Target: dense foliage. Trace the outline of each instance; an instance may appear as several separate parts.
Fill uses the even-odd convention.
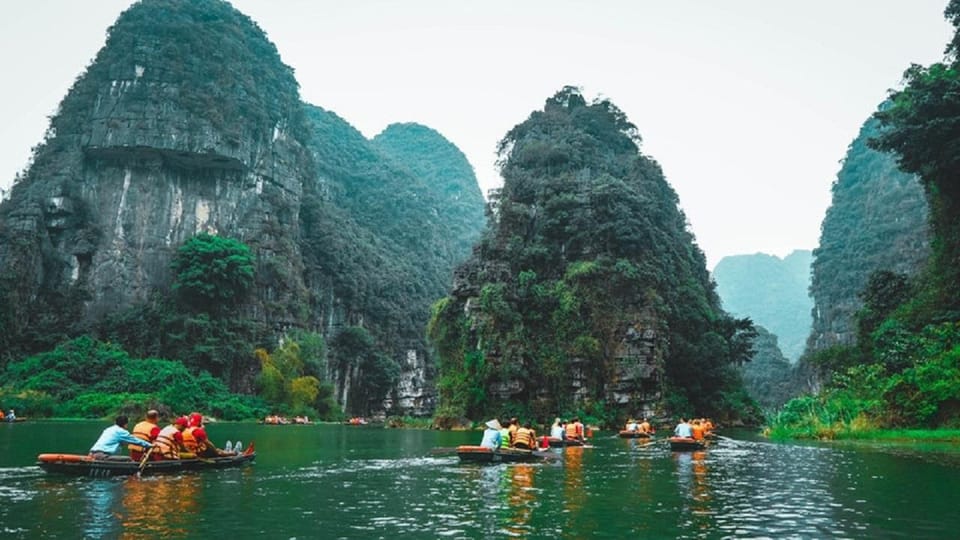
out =
[[[960,116],[960,60],[960,28],[948,48],[948,60],[928,67],[912,66],[905,72],[906,88],[891,93],[890,104],[874,114],[881,127],[869,144],[875,148],[893,153],[904,170],[918,175],[929,203],[931,256],[924,271],[913,275],[890,266],[871,272],[858,289],[859,306],[855,319],[856,343],[823,348],[811,355],[810,363],[827,383],[819,394],[790,401],[770,426],[773,436],[837,436],[889,427],[960,427],[960,257],[960,164],[957,160],[960,137],[957,120]],[[951,0],[945,14],[955,27],[960,27],[960,0]],[[885,246],[886,257],[895,259],[904,255]],[[877,240],[877,246],[890,243],[889,236]]]
[[[177,86],[176,105],[184,109],[192,123],[192,130],[201,131],[206,125],[238,139],[243,136],[262,140],[272,136],[275,126],[283,126],[301,140],[307,135],[299,100],[299,86],[290,67],[283,63],[275,46],[254,21],[225,2],[218,0],[143,0],[125,11],[108,31],[107,42],[84,74],[77,80],[51,124],[51,131],[62,134],[77,133],[88,127],[89,104],[94,101],[103,81],[141,79],[131,90],[132,98],[148,101],[170,102],[170,92],[161,85],[167,83]],[[135,72],[136,66],[147,67],[139,77]]]
[[[51,351],[32,356],[10,364],[3,373],[4,384],[0,391],[0,403],[34,417],[47,416],[96,418],[114,415],[120,410],[141,416],[149,407],[180,415],[195,409],[223,419],[234,420],[262,417],[266,410],[266,404],[258,398],[230,393],[222,382],[206,372],[192,373],[180,362],[155,358],[133,358],[118,346],[84,337],[67,342]]]
[[[566,87],[508,133],[499,146],[504,187],[493,205],[492,219],[471,260],[457,272],[466,279],[448,297],[436,303],[428,332],[440,355],[442,415],[477,417],[488,414],[521,413],[545,420],[559,413],[586,412],[611,423],[642,405],[637,401],[617,407],[610,399],[615,373],[624,371],[616,354],[648,331],[657,336],[658,357],[641,393],[659,396],[664,384],[668,401],[689,414],[696,412],[718,416],[744,404],[739,376],[733,366],[749,359],[752,324],[723,314],[705,267],[705,260],[688,230],[675,193],[654,161],[639,153],[639,134],[623,113],[607,100],[587,103],[576,88]]]
[[[901,171],[892,155],[869,148],[868,141],[880,133],[879,123],[873,118],[863,125],[858,136],[851,144],[832,188],[832,202],[823,221],[819,246],[815,249],[810,290],[814,300],[813,325],[809,345],[812,351],[828,348],[834,345],[850,345],[856,341],[856,313],[863,306],[859,296],[874,271],[887,271],[908,275],[918,273],[929,256],[928,216],[927,203],[917,177]]]
[[[784,258],[764,254],[742,255],[725,257],[718,262],[712,273],[724,310],[736,316],[747,317],[776,335],[780,350],[791,362],[795,362],[803,352],[811,326],[811,311],[813,304],[808,292],[810,281],[811,251],[797,250]]]
[[[768,331],[764,327],[757,325],[756,329],[758,334],[753,344],[754,352],[752,359],[740,368],[746,390],[751,397],[767,411],[775,410],[800,392],[795,381],[795,375],[790,362],[782,353],[778,345],[778,340],[777,336]]]
[[[201,233],[191,238],[178,249],[171,266],[175,276],[172,288],[180,293],[184,301],[204,311],[218,311],[222,309],[234,307],[250,290],[254,282],[254,259],[248,247],[237,240]]]
[[[315,366],[319,360],[315,355],[322,352],[322,337],[318,348],[303,347],[295,341],[287,340],[271,354],[264,349],[258,349],[255,353],[261,365],[261,371],[257,378],[258,391],[260,396],[272,406],[272,414],[278,413],[332,418],[339,416],[337,404],[333,398],[333,386],[328,382],[321,381],[321,376],[310,366]]]
[[[397,361],[409,350],[427,351],[423,330],[429,317],[429,305],[448,289],[453,266],[468,256],[470,246],[481,234],[483,202],[472,170],[460,151],[434,131],[417,125],[392,126],[371,142],[336,114],[313,106],[306,108],[313,135],[308,145],[323,182],[305,187],[305,200],[301,210],[304,260],[310,285],[334,293],[338,306],[322,305],[329,299],[316,297],[315,301],[326,309],[334,309],[339,324],[329,336],[331,370],[340,374],[341,385],[355,376],[345,408],[349,414],[365,414],[378,407],[400,375]]]

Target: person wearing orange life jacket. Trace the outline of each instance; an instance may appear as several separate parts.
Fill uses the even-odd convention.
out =
[[[639,431],[642,433],[646,433],[650,434],[655,433],[653,429],[647,418],[643,418],[643,419],[638,426]]]
[[[132,435],[142,440],[152,444],[155,440],[161,430],[158,425],[159,414],[157,410],[152,409],[147,412],[144,420],[136,424],[131,432]],[[135,461],[140,461],[143,456],[144,449],[139,445],[129,444],[128,448],[130,452],[130,457]],[[152,453],[152,459],[163,459],[159,457],[154,458]]]
[[[534,450],[537,448],[536,439],[536,433],[531,424],[528,420],[523,427],[518,428],[514,435],[513,447],[523,449]]]
[[[195,456],[210,458],[215,457],[234,456],[238,453],[231,451],[225,451],[218,448],[208,439],[204,429],[202,427],[198,427],[193,430],[193,434],[196,444]]]
[[[578,417],[574,417],[571,421],[567,423],[566,428],[566,438],[575,440],[584,441],[584,436],[583,425],[580,421]]]
[[[180,459],[180,454],[186,450],[183,444],[183,438],[182,433],[188,426],[189,422],[186,417],[178,417],[174,422],[161,430],[156,439],[155,443],[160,454],[165,459]]]
[[[508,428],[510,441],[511,447],[515,439],[516,433],[520,426],[518,419],[514,417],[509,420]]]
[[[196,429],[202,428],[202,415],[197,412],[192,412],[188,418],[188,426],[182,431],[183,445],[186,450],[190,452],[196,452],[197,448],[197,442],[193,434]]]
[[[699,419],[695,419],[690,424],[691,428],[692,438],[695,440],[704,440],[704,429]]]

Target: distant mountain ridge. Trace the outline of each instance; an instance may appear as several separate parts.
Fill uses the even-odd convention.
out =
[[[796,362],[802,354],[812,325],[811,310],[814,304],[808,293],[812,255],[811,250],[795,250],[783,259],[776,256],[761,253],[723,257],[713,270],[713,278],[717,284],[717,291],[725,310],[738,317],[748,317],[777,337],[783,355],[792,362]]]

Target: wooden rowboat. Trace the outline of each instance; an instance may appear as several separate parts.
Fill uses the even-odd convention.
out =
[[[242,454],[231,456],[154,461],[147,461],[141,470],[139,462],[131,459],[127,456],[116,456],[101,460],[93,459],[87,455],[45,453],[38,456],[37,466],[50,473],[95,477],[99,478],[134,475],[140,472],[144,475],[161,474],[210,469],[237,467],[252,463],[257,455],[252,442]]]
[[[707,442],[703,440],[699,440],[691,438],[674,436],[669,438],[669,443],[671,450],[678,451],[701,450],[705,449],[707,446]]]
[[[648,438],[652,437],[653,433],[639,432],[641,431],[620,430],[619,433],[619,437],[624,438]]]
[[[513,448],[499,448],[495,450],[481,446],[462,445],[457,447],[457,453],[461,462],[495,463],[508,462],[525,462],[536,461],[548,458],[551,454],[543,452]]]

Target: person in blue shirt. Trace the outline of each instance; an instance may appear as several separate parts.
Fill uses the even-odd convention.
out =
[[[678,437],[692,438],[692,428],[682,416],[679,422],[674,431],[674,435]]]
[[[104,459],[119,452],[122,444],[132,444],[141,446],[146,449],[152,447],[150,443],[132,435],[126,428],[128,421],[127,416],[122,415],[115,418],[115,424],[103,430],[98,439],[90,450],[90,455],[95,459]]]
[[[500,431],[502,427],[497,419],[494,419],[486,422],[487,429],[484,432],[482,441],[480,446],[496,450],[502,445],[502,436]]]

